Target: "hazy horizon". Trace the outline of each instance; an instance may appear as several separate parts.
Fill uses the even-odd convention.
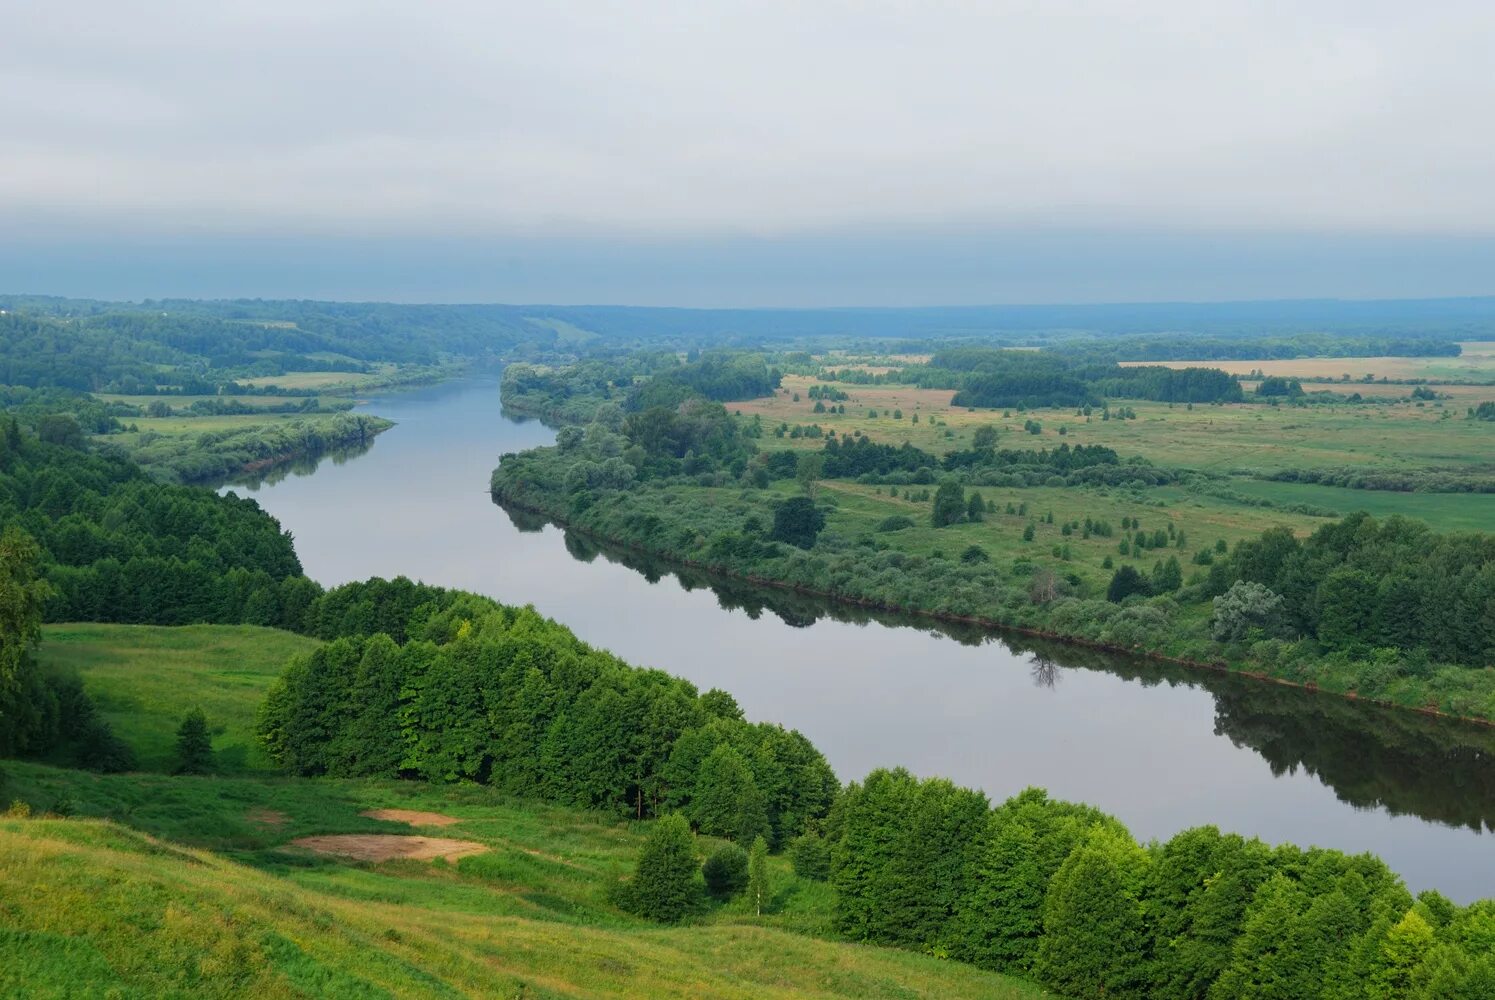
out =
[[[0,285],[18,291],[104,298],[241,297],[585,303],[727,307],[1430,297],[1495,293],[1495,138],[1481,126],[1495,97],[1480,43],[1495,33],[1495,8],[1462,1],[1428,11],[1381,3],[1270,10],[1253,3],[904,4],[569,4],[565,9],[445,0],[427,5],[263,2],[252,6],[80,2],[66,6],[11,5],[0,112]]]

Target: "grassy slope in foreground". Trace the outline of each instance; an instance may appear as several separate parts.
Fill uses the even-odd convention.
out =
[[[732,903],[685,927],[662,928],[622,913],[606,902],[607,887],[627,871],[642,839],[641,826],[607,816],[500,798],[481,788],[434,788],[406,783],[287,779],[93,775],[7,761],[13,792],[42,800],[66,795],[81,813],[103,811],[127,816],[133,826],[169,832],[175,844],[110,820],[0,819],[0,995],[162,997],[249,996],[554,997],[1037,997],[1041,989],[961,965],[893,950],[825,941],[795,930],[829,914],[826,888],[794,879],[781,859],[774,859],[780,912],[759,922]],[[417,832],[483,842],[490,850],[451,863],[398,861],[375,865],[318,857],[284,846],[306,833],[418,831],[357,815],[375,806],[438,810],[459,818],[457,825]],[[189,845],[203,842],[233,850],[234,859]]]
[[[0,996],[224,996],[775,997],[930,996],[1020,998],[1044,995],[1039,988],[968,967],[892,950],[827,941],[833,897],[827,885],[795,878],[785,858],[772,858],[776,899],[771,915],[750,917],[742,901],[711,907],[686,927],[665,929],[622,912],[609,902],[609,888],[630,872],[647,826],[604,814],[503,797],[487,788],[402,782],[286,778],[263,774],[179,778],[163,774],[100,775],[31,763],[0,761],[0,804],[19,798],[34,809],[72,812],[69,820],[0,818]],[[214,724],[216,763],[224,772],[252,768],[259,758],[244,752],[263,691],[289,657],[315,641],[276,630],[236,626],[161,627],[72,624],[47,627],[42,657],[55,668],[73,668],[147,769],[169,771],[176,725],[186,709],[201,704]],[[481,842],[489,850],[451,863],[398,861],[374,865],[312,855],[287,845],[308,835],[419,833]],[[422,830],[360,815],[383,807],[446,813],[456,825]],[[702,837],[702,856],[716,844]]]

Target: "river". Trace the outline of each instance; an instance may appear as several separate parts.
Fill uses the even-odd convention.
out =
[[[236,490],[254,497],[291,532],[308,575],[328,585],[374,576],[405,576],[533,606],[634,664],[652,666],[734,694],[748,716],[798,728],[822,750],[843,780],[858,779],[874,767],[897,765],[985,790],[995,802],[1032,784],[1114,813],[1143,841],[1207,823],[1262,839],[1377,853],[1416,890],[1435,888],[1463,903],[1495,891],[1495,730],[1441,722],[1248,680],[1120,659],[1087,651],[856,613],[652,565],[492,504],[486,485],[499,456],[552,441],[550,428],[501,414],[496,382],[469,381],[388,394],[364,406],[398,422],[365,453],[302,466]]]

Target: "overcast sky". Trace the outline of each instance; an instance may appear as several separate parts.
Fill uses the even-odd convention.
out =
[[[1495,4],[1476,2],[929,2],[368,2],[258,0],[248,3],[0,0],[0,290],[112,295],[326,295],[376,298],[749,304],[974,302],[1495,292],[1495,71]]]

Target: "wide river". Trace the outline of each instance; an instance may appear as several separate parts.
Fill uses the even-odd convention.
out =
[[[1433,887],[1464,903],[1495,891],[1495,730],[1449,724],[1272,685],[977,633],[937,630],[926,622],[867,617],[770,592],[677,575],[493,505],[486,488],[498,456],[552,441],[550,428],[503,416],[495,382],[471,381],[391,394],[365,406],[398,422],[363,455],[326,461],[254,486],[241,486],[293,533],[306,573],[325,584],[396,574],[483,593],[508,603],[528,603],[632,663],[657,667],[735,696],[748,716],[799,729],[821,749],[844,781],[894,764],[983,789],[996,802],[1032,784],[1060,797],[1092,803],[1121,818],[1142,841],[1206,823],[1276,842],[1375,852],[1402,874],[1413,891]]]

